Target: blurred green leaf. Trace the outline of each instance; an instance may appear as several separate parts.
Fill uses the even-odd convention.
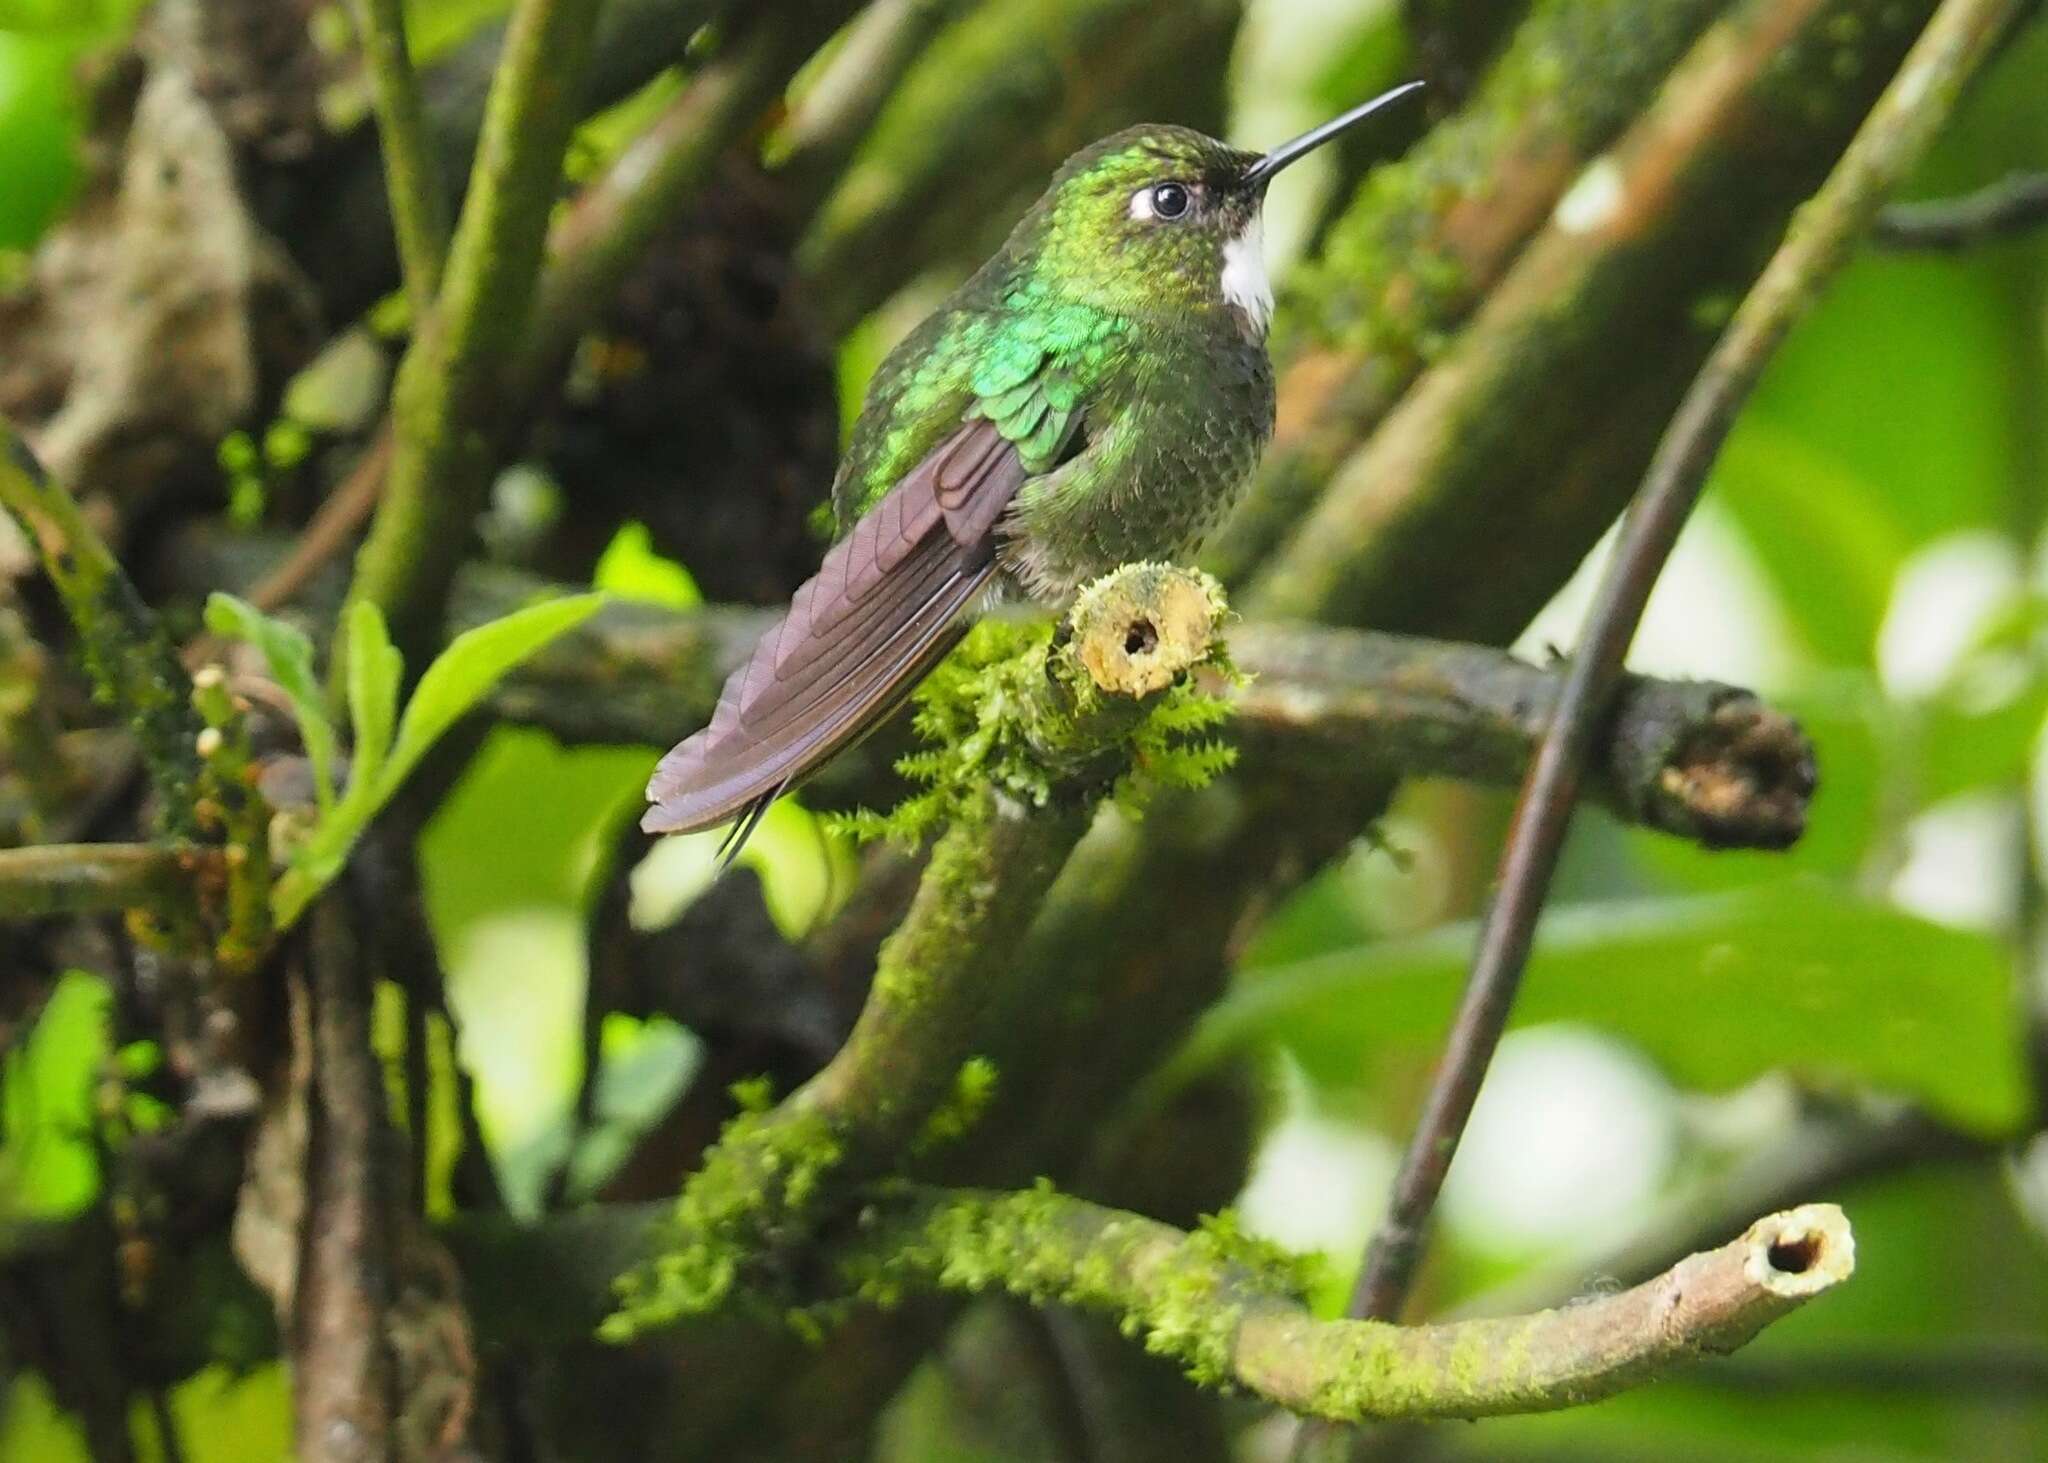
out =
[[[1915,546],[1913,534],[1874,485],[1769,415],[1746,415],[1722,451],[1714,471],[1713,491],[1734,513],[1762,567],[1781,590],[1780,602],[1812,653],[1825,665],[1868,666],[1898,570]]]
[[[20,1046],[0,1059],[0,1251],[8,1223],[66,1217],[88,1206],[99,1186],[98,1165],[92,1136],[95,1119],[94,1090],[109,1050],[110,993],[104,980],[78,970],[62,975]]]
[[[69,70],[79,50],[72,37],[8,31],[35,31],[38,27],[9,21],[0,14],[0,158],[6,159],[6,185],[0,188],[0,249],[30,247],[60,210],[75,184],[79,168],[75,152],[80,121]]]
[[[605,600],[602,593],[562,597],[527,607],[457,636],[426,670],[405,709],[383,780],[395,787],[447,729],[482,700],[503,676],[523,660],[593,615]]]
[[[347,624],[347,679],[353,746],[351,776],[353,782],[374,782],[381,772],[395,729],[397,701],[403,677],[403,654],[391,643],[382,611],[373,603],[363,599],[350,608]]]
[[[408,36],[416,64],[423,66],[460,44],[481,27],[502,17],[510,9],[510,0],[406,0],[405,8]]]
[[[1516,1013],[1517,1025],[1570,1020],[1602,1027],[1635,1042],[1680,1085],[1724,1091],[1780,1068],[1818,1085],[1872,1089],[1915,1097],[1943,1119],[1987,1136],[2015,1132],[2029,1104],[2011,1003],[2009,957],[1999,942],[1983,934],[1947,928],[1868,902],[1821,880],[1792,880],[1731,895],[1576,905],[1546,915]],[[1359,1085],[1397,1054],[1442,1042],[1465,973],[1474,930],[1461,924],[1418,939],[1369,946],[1259,971],[1207,1015],[1169,1070],[1169,1085],[1211,1068],[1232,1053],[1268,1040],[1286,1046],[1315,1081],[1336,1088]]]
[[[334,803],[333,775],[337,739],[326,696],[315,671],[311,639],[294,626],[266,614],[234,595],[216,591],[207,598],[204,621],[212,633],[245,641],[260,652],[272,678],[288,699],[313,773],[319,804],[324,813],[332,810]]]
[[[678,609],[692,609],[701,604],[704,596],[685,565],[659,554],[653,547],[650,532],[644,523],[633,521],[622,524],[598,560],[593,573],[593,587],[626,599]]]

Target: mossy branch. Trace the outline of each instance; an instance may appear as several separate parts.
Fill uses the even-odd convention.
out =
[[[1243,1235],[1225,1215],[1192,1232],[1049,1190],[1001,1192],[896,1185],[871,1191],[849,1223],[830,1232],[809,1273],[819,1291],[887,1305],[936,1292],[1005,1294],[1105,1313],[1149,1350],[1174,1360],[1197,1382],[1245,1391],[1306,1415],[1341,1421],[1466,1418],[1556,1409],[1609,1396],[1704,1355],[1734,1351],[1774,1321],[1849,1278],[1854,1266],[1853,1235],[1839,1208],[1815,1203],[1766,1216],[1728,1244],[1689,1256],[1635,1288],[1525,1315],[1413,1326],[1316,1319],[1299,1300],[1300,1268],[1288,1257]],[[480,1333],[499,1343],[544,1341],[575,1335],[595,1316],[606,1270],[643,1257],[662,1232],[645,1209],[595,1210],[525,1230],[499,1221],[464,1224],[451,1235],[451,1247],[469,1275]],[[561,1282],[544,1298],[533,1297],[497,1278],[547,1272]]]
[[[203,725],[191,707],[191,683],[163,628],[65,488],[51,480],[5,422],[0,422],[0,501],[36,549],[76,631],[80,653],[99,695],[124,719],[135,738],[158,799],[157,818],[162,830],[175,838],[193,838],[200,832],[196,807],[201,770],[198,738]]]
[[[820,1220],[833,1193],[884,1174],[915,1145],[974,1051],[983,1009],[1014,969],[1013,955],[1041,900],[1165,698],[1161,693],[1184,673],[1214,662],[1224,607],[1207,577],[1154,564],[1118,569],[1084,594],[1069,625],[1055,638],[1040,627],[987,624],[977,634],[1011,640],[1010,654],[981,656],[967,673],[942,673],[924,694],[924,713],[975,726],[979,735],[936,747],[928,799],[946,820],[905,921],[882,946],[868,999],[846,1043],[825,1068],[779,1105],[736,1120],[679,1197],[666,1252],[622,1280],[623,1306],[607,1332],[617,1337],[717,1308]]]
[[[549,220],[561,179],[564,155],[581,107],[582,81],[599,0],[522,0],[513,15],[489,98],[469,188],[454,234],[436,309],[422,322],[400,368],[393,392],[394,442],[385,492],[359,556],[350,598],[370,601],[383,610],[396,641],[414,664],[424,664],[439,634],[448,588],[465,549],[492,469],[504,372],[528,323]]]

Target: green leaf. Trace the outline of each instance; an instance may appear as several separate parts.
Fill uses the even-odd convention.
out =
[[[655,551],[648,528],[637,521],[623,524],[600,556],[593,572],[593,586],[622,598],[680,609],[690,609],[702,604],[702,593],[686,566]]]
[[[1915,1097],[1942,1118],[1983,1135],[2008,1135],[2023,1123],[2029,1102],[2011,1004],[2009,954],[1989,935],[1940,926],[1862,899],[1827,881],[1799,879],[1729,895],[1569,906],[1546,916],[1516,1012],[1517,1025],[1570,1020],[1600,1026],[1635,1042],[1680,1085],[1724,1091],[1781,1068],[1817,1084],[1881,1090]],[[1475,929],[1466,923],[1416,939],[1369,946],[1259,971],[1210,1012],[1169,1070],[1175,1083],[1248,1046],[1273,1040],[1287,1046],[1314,1080],[1350,1088],[1436,1050],[1444,1037],[1465,973]]]
[[[313,643],[294,626],[269,616],[234,595],[216,591],[207,598],[205,624],[213,633],[246,641],[256,647],[264,659],[271,676],[289,700],[313,773],[319,806],[325,813],[333,808],[333,769],[337,740],[325,695],[314,670]]]
[[[560,598],[531,606],[458,635],[425,672],[405,710],[383,779],[389,793],[450,726],[479,703],[508,671],[559,636],[581,624],[600,608],[606,596],[595,593]]]
[[[1780,589],[1779,604],[1799,629],[1807,646],[1824,663],[1843,666],[1869,665],[1897,571],[1915,547],[1911,532],[1873,485],[1784,427],[1759,414],[1746,416],[1724,449],[1714,471],[1713,491],[1734,513],[1762,567]]]
[[[601,593],[561,598],[529,607],[457,636],[426,671],[398,723],[388,758],[374,740],[371,755],[383,763],[374,775],[358,775],[341,804],[323,817],[271,890],[272,919],[280,930],[290,927],[318,893],[345,867],[351,848],[412,769],[450,725],[475,706],[512,667],[593,614],[605,600]],[[395,686],[403,665],[385,637],[381,615],[373,621],[355,610],[351,615],[350,635],[368,631],[361,663],[366,684],[358,691],[356,653],[351,650],[350,695],[364,726],[390,725],[389,686]]]
[[[347,625],[347,682],[351,725],[354,737],[351,792],[374,785],[391,745],[396,722],[397,700],[403,676],[403,654],[391,643],[383,614],[375,603],[362,599],[350,608]]]
[[[64,1217],[84,1209],[99,1187],[99,1167],[93,1133],[95,1116],[94,1091],[101,1066],[108,1056],[112,995],[103,979],[72,970],[59,979],[25,1038],[0,1060],[0,1242],[11,1222]]]

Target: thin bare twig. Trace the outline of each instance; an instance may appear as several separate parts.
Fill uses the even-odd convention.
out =
[[[2015,174],[1961,197],[1891,205],[1879,213],[1872,231],[1873,241],[1890,249],[1955,251],[2048,225],[2048,172]]]
[[[221,880],[225,872],[221,849],[179,843],[152,844],[59,844],[0,850],[0,919],[21,919],[134,909],[145,910],[183,922],[196,915],[200,883]]]
[[[1500,889],[1482,926],[1474,967],[1438,1072],[1398,1174],[1388,1214],[1375,1234],[1349,1310],[1355,1316],[1393,1317],[1401,1309],[1418,1263],[1426,1224],[1512,1004],[1585,766],[1644,605],[1737,411],[1774,351],[1948,117],[1962,88],[2022,6],[2015,0],[1946,0],[1812,202],[1796,216],[1785,240],[1742,305],[1669,426],[1630,512],[1557,707],[1522,793],[1501,866]]]
[[[358,461],[321,502],[288,553],[249,590],[247,598],[258,608],[270,613],[296,598],[318,574],[347,548],[354,535],[376,508],[390,464],[392,439],[389,420],[384,421]]]
[[[407,41],[402,0],[353,0],[351,8],[370,79],[382,149],[384,174],[405,289],[416,320],[425,318],[438,289],[448,242],[448,206]]]

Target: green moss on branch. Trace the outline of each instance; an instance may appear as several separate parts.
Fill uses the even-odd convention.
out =
[[[1028,627],[991,626],[983,640],[1009,641],[1009,654],[939,679],[926,704],[972,704],[957,727],[950,711],[939,730],[980,739],[979,750],[949,744],[935,749],[933,800],[947,819],[903,923],[882,946],[867,1002],[846,1043],[825,1068],[776,1108],[736,1119],[681,1194],[665,1253],[623,1278],[621,1309],[606,1333],[618,1338],[719,1307],[743,1287],[757,1302],[777,1256],[815,1230],[836,1192],[886,1173],[913,1150],[935,1114],[955,1095],[961,1066],[976,1048],[986,1004],[1015,974],[1014,954],[1041,901],[1161,697],[1147,677],[1135,683],[1089,670],[1081,652],[1102,636],[1124,637],[1127,617],[1142,617],[1160,630],[1155,648],[1171,679],[1218,656],[1213,636],[1225,610],[1209,582],[1188,573],[1142,564],[1115,571],[1095,597],[1111,607],[1078,616],[1071,634],[1056,639]],[[1194,622],[1169,630],[1191,585],[1202,608]],[[1000,780],[987,760],[993,747],[1005,748]],[[789,1303],[769,1284],[772,1305]]]
[[[1048,1188],[1009,1192],[889,1184],[868,1189],[846,1221],[822,1233],[806,1264],[804,1300],[891,1306],[938,1292],[1008,1295],[1095,1311],[1201,1384],[1242,1391],[1308,1415],[1342,1421],[1465,1418],[1561,1408],[1605,1397],[1706,1354],[1735,1350],[1765,1326],[1849,1278],[1854,1266],[1854,1240],[1840,1209],[1817,1203],[1767,1216],[1730,1243],[1692,1255],[1630,1290],[1527,1315],[1413,1327],[1316,1319],[1300,1301],[1307,1276],[1298,1260],[1241,1233],[1227,1215],[1204,1221],[1193,1233]],[[477,1296],[480,1333],[504,1345],[574,1336],[593,1314],[605,1270],[667,1243],[646,1208],[571,1214],[526,1231],[488,1220],[460,1224],[448,1238]],[[541,1271],[562,1282],[536,1298],[512,1281]],[[793,1291],[767,1292],[766,1304],[785,1304]]]
[[[202,725],[190,706],[191,685],[164,630],[67,491],[49,478],[4,422],[0,422],[0,501],[36,549],[76,631],[79,652],[101,698],[119,714],[136,740],[157,797],[157,818],[164,832],[189,839],[200,832],[196,804],[200,765],[197,741]]]

